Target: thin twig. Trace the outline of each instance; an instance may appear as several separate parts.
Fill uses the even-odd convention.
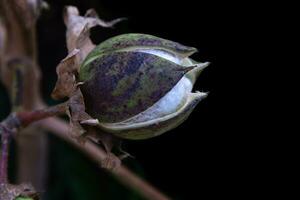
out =
[[[103,149],[99,146],[89,141],[85,141],[84,145],[79,143],[76,139],[69,137],[68,133],[69,127],[67,123],[57,118],[48,118],[38,123],[45,129],[57,136],[70,143],[80,150],[86,154],[89,158],[98,163],[105,159],[107,155]],[[132,189],[139,193],[143,197],[150,200],[169,200],[171,199],[164,194],[144,180],[132,172],[126,167],[121,165],[117,170],[110,171],[123,185]]]
[[[9,148],[10,140],[11,140],[13,132],[15,131],[15,126],[16,128],[19,124],[19,121],[15,119],[15,118],[14,114],[10,114],[5,120],[0,123],[1,146],[0,168],[0,184],[7,183],[8,181],[8,166]]]
[[[10,139],[11,137],[7,130],[4,129],[6,128],[1,128],[0,126],[0,132],[2,136],[1,139],[1,150],[0,167],[0,184],[5,183],[7,183],[8,179],[7,180],[8,169],[8,165],[9,147]]]
[[[16,129],[22,128],[20,127],[25,127],[34,122],[45,118],[57,115],[60,115],[65,113],[67,108],[67,101],[66,103],[58,104],[58,105],[43,109],[31,111],[24,111],[10,114],[9,116],[0,123],[1,146],[0,170],[0,183],[7,183],[7,176],[8,172],[7,168],[8,164],[9,148],[9,144],[12,137],[13,131],[14,133]]]
[[[2,143],[2,156],[0,161],[1,163],[1,169],[0,173],[2,178],[0,179],[5,183],[7,179],[7,169],[8,145],[7,141],[12,135],[13,130],[30,125],[32,123],[42,119],[46,120],[40,122],[40,125],[46,129],[52,132],[61,138],[69,142],[74,145],[83,152],[87,155],[93,160],[99,163],[105,159],[108,155],[101,148],[92,142],[88,141],[83,144],[79,143],[78,140],[69,137],[68,133],[69,127],[67,123],[54,118],[45,119],[47,118],[65,113],[68,104],[66,103],[68,102],[47,108],[34,111],[20,112],[14,113],[8,116],[5,120],[1,122],[1,132],[2,142],[4,142],[4,147]],[[115,177],[125,185],[133,189],[149,200],[167,200],[170,198],[167,197],[152,186],[140,178],[125,167],[121,166],[116,170],[111,171]]]
[[[41,108],[42,100],[40,90],[40,78],[41,73],[38,65],[37,54],[36,22],[42,8],[42,0],[0,0],[0,13],[1,23],[5,31],[2,30],[2,38],[0,33],[0,61],[0,78],[10,95],[10,102],[13,112],[23,110],[35,110]],[[35,186],[37,190],[45,190],[45,177],[47,169],[47,138],[42,131],[33,126],[21,132],[16,138],[16,155],[17,163],[22,163],[22,165],[18,165],[15,171],[16,182],[20,183],[25,182],[31,182]]]
[[[36,110],[32,111],[25,111],[16,113],[17,118],[20,120],[20,126],[25,127],[36,121],[47,118],[53,116],[61,115],[66,113],[66,111],[68,108],[68,102],[67,102],[43,109]]]
[[[4,49],[5,51],[6,62],[2,66],[3,74],[1,70],[2,80],[9,91],[13,89],[12,85],[14,81],[12,79],[15,74],[8,70],[12,68],[7,67],[10,62],[21,58],[21,64],[24,64],[24,60],[28,60],[30,62],[25,62],[26,66],[22,67],[22,79],[23,77],[21,96],[25,97],[20,104],[26,110],[36,109],[41,104],[41,99],[39,89],[39,71],[38,66],[36,63],[36,54],[35,21],[38,15],[35,13],[28,13],[34,9],[15,10],[18,8],[24,8],[24,6],[14,6],[18,3],[20,5],[26,5],[26,0],[19,1],[15,0],[10,1],[6,0],[0,0],[0,14],[3,15],[8,31],[8,37],[9,45]],[[0,165],[0,178],[3,182],[7,181],[7,168],[9,141],[12,136],[12,131],[16,128],[24,127],[38,120],[59,114],[64,113],[65,104],[60,105],[40,110],[24,112],[19,112],[11,115],[0,124],[0,131],[2,146]],[[107,156],[103,150],[92,142],[88,142],[84,145],[79,144],[75,139],[71,139],[67,134],[68,130],[68,125],[64,122],[60,121],[57,119],[47,119],[42,123],[49,130],[54,131],[57,135],[76,146],[96,162],[99,162]],[[123,166],[121,166],[118,170],[113,172],[117,179],[121,181],[126,186],[134,189],[147,199],[156,200],[167,200],[169,198],[162,194],[156,189]]]

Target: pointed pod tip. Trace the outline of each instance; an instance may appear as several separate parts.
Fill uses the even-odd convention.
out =
[[[187,47],[187,51],[186,52],[185,57],[188,57],[192,55],[193,54],[197,53],[198,51],[198,49],[194,47]]]
[[[99,120],[97,119],[87,119],[89,120],[84,120],[79,123],[82,124],[93,126],[98,126],[99,124]]]
[[[191,71],[196,68],[197,68],[197,65],[191,65],[193,66],[182,67],[177,70],[180,71],[184,71],[182,72],[187,73]]]
[[[187,69],[187,71],[189,71],[193,69],[195,69],[195,72],[196,74],[200,72],[205,68],[208,66],[209,66],[210,62],[206,62],[202,63],[195,63],[194,65],[186,67]]]
[[[193,83],[195,83],[196,80],[198,76],[199,76],[203,69],[207,67],[210,63],[211,62],[207,62],[203,63],[197,63],[193,66],[189,67],[186,68],[189,68],[187,75],[188,77],[192,82]]]
[[[198,101],[199,101],[207,97],[208,96],[208,92],[203,92],[197,91],[194,93],[190,93],[191,97]]]
[[[199,71],[204,69],[205,68],[210,65],[210,62],[206,62],[202,63],[197,63],[196,66]]]

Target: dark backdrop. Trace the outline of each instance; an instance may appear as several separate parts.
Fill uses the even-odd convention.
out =
[[[140,141],[126,141],[124,145],[126,150],[136,157],[133,159],[127,159],[125,163],[164,192],[175,199],[214,199],[218,197],[230,197],[237,196],[240,191],[245,189],[242,184],[250,172],[243,171],[243,166],[248,164],[243,161],[244,152],[243,144],[247,144],[245,137],[238,134],[236,129],[239,116],[235,113],[236,109],[232,106],[236,102],[229,97],[240,89],[233,90],[229,88],[232,81],[227,74],[230,70],[231,63],[237,49],[230,46],[224,47],[225,41],[227,45],[231,43],[230,27],[230,20],[231,10],[220,3],[213,1],[174,1],[152,0],[148,1],[86,0],[55,0],[49,2],[50,10],[44,12],[38,22],[39,59],[43,74],[42,87],[44,97],[49,104],[56,104],[49,97],[56,80],[55,67],[67,54],[65,39],[65,28],[62,18],[62,10],[65,5],[76,5],[83,14],[88,8],[95,8],[102,19],[109,20],[120,17],[127,17],[128,20],[117,25],[114,29],[94,28],[91,33],[95,44],[117,34],[134,32],[151,34],[198,48],[199,52],[192,57],[199,61],[210,61],[211,65],[201,74],[195,86],[197,90],[210,92],[208,97],[198,105],[187,121],[174,130],[156,138]],[[138,195],[126,189],[69,145],[50,135],[50,148],[49,158],[50,160],[47,196],[50,200],[69,199],[141,199]],[[230,57],[227,59],[220,54],[220,50]]]

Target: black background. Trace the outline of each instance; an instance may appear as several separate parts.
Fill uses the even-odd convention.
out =
[[[117,25],[113,29],[97,28],[92,29],[92,39],[96,44],[108,38],[119,34],[133,32],[150,34],[175,41],[186,45],[195,47],[200,51],[192,56],[195,60],[212,62],[210,66],[203,71],[195,86],[196,90],[211,92],[208,97],[198,105],[187,121],[174,130],[156,138],[140,141],[126,141],[124,145],[126,150],[136,157],[124,162],[158,188],[175,199],[213,199],[221,197],[242,197],[249,196],[259,189],[257,185],[252,185],[258,165],[251,163],[253,153],[257,151],[257,143],[251,144],[257,135],[250,132],[251,126],[244,124],[247,120],[243,113],[250,108],[249,103],[242,103],[244,89],[238,79],[244,79],[242,74],[234,65],[240,64],[239,57],[244,51],[238,47],[248,39],[240,35],[245,21],[233,22],[245,8],[241,7],[237,10],[228,3],[220,3],[216,1],[165,1],[161,0],[141,1],[93,0],[79,1],[57,0],[48,2],[51,8],[42,14],[38,22],[39,61],[43,72],[42,88],[44,97],[49,104],[56,104],[49,97],[56,80],[55,67],[67,54],[65,39],[65,28],[62,18],[62,13],[64,5],[74,5],[78,7],[82,14],[89,8],[95,8],[102,19],[109,20],[120,17],[125,17],[129,19]],[[53,136],[49,136],[50,140],[50,159],[48,187],[46,195],[49,199],[89,199],[99,197],[101,192],[107,192],[103,199],[134,199],[128,190],[120,191],[122,187],[74,149]],[[116,193],[120,193],[120,197],[116,197]]]

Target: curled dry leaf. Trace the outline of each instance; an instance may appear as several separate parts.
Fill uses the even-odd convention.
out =
[[[112,153],[108,152],[106,158],[101,161],[101,167],[105,169],[117,172],[118,168],[119,169],[121,165],[121,159]]]
[[[64,21],[67,27],[67,31],[66,35],[67,41],[67,45],[69,52],[76,48],[81,50],[80,51],[80,58],[83,60],[86,56],[95,46],[92,42],[89,37],[89,30],[93,27],[97,26],[108,27],[112,27],[117,23],[125,19],[123,18],[119,18],[109,22],[106,22],[99,18],[95,10],[91,9],[86,12],[85,16],[80,16],[77,8],[73,6],[68,6],[65,8],[64,17]]]
[[[84,130],[80,123],[82,121],[90,120],[93,118],[85,112],[85,106],[82,94],[80,90],[78,88],[75,93],[70,97],[69,102],[69,109],[70,125],[71,129],[70,131],[72,136],[80,139],[79,137],[85,133],[85,128]]]
[[[87,55],[95,46],[92,42],[90,38],[90,34],[89,29],[95,26],[111,27],[123,19],[118,19],[108,22],[101,20],[93,9],[88,10],[84,16],[80,16],[77,8],[73,6],[66,6],[64,13],[64,21],[67,28],[66,36],[67,40],[67,46],[69,54],[65,59],[63,59],[57,67],[57,71],[58,79],[55,87],[52,93],[52,97],[55,99],[60,99],[65,97],[69,97],[69,109],[68,114],[70,118],[70,123],[71,129],[70,131],[72,136],[80,140],[82,135],[86,132],[81,123],[83,121],[88,121],[93,120],[85,111],[85,107],[83,97],[81,91],[76,87],[81,83],[76,83],[76,75],[78,71],[81,64]]]
[[[120,144],[120,140],[116,137],[111,134],[101,131],[98,127],[97,119],[93,119],[90,115],[85,112],[85,106],[83,96],[80,89],[77,89],[75,93],[70,97],[69,102],[69,110],[68,114],[70,119],[70,134],[73,138],[77,139],[77,141],[83,145],[87,138],[97,143],[101,143],[106,151],[107,153],[107,157],[101,161],[101,166],[106,169],[111,170],[117,170],[121,164],[121,159],[111,153],[113,146]],[[86,128],[82,126],[88,125]],[[121,155],[124,156],[124,154]]]
[[[77,66],[76,57],[79,53],[79,49],[75,49],[69,53],[66,58],[63,59],[59,64],[56,69],[57,74],[58,78],[54,89],[51,95],[53,99],[60,99],[65,97],[69,97],[73,94],[76,89],[76,85],[75,74],[77,70]]]
[[[28,197],[35,200],[38,200],[38,194],[35,190],[32,185],[27,183],[23,183],[19,185],[5,184],[5,183],[0,185],[0,199],[3,200],[14,200],[18,197]]]
[[[64,21],[67,28],[66,36],[67,40],[67,44],[69,55],[64,59],[61,62],[57,67],[57,71],[58,79],[54,90],[51,96],[55,99],[60,99],[65,97],[69,97],[76,91],[75,75],[78,71],[80,65],[87,55],[95,46],[92,42],[89,37],[90,35],[89,30],[93,27],[98,25],[104,27],[111,27],[118,22],[122,20],[121,18],[108,22],[106,22],[100,19],[95,11],[96,10],[91,9],[86,12],[85,16],[80,16],[77,8],[73,6],[66,6],[64,14]]]
[[[97,142],[101,142],[109,155],[100,163],[105,163],[101,166],[107,169],[117,169],[121,162],[120,159],[110,153],[111,150],[115,143],[119,142],[112,134],[103,133],[97,128],[94,126],[98,126],[97,120],[93,119],[90,115],[85,112],[85,105],[82,93],[78,86],[81,82],[76,82],[76,78],[81,64],[86,57],[95,47],[90,38],[90,29],[95,26],[110,27],[123,20],[122,18],[107,22],[101,20],[93,9],[88,10],[84,16],[80,16],[77,8],[72,6],[66,6],[64,14],[64,21],[67,28],[66,36],[67,40],[67,46],[69,54],[66,58],[61,61],[57,68],[58,79],[55,87],[52,93],[52,97],[55,99],[60,99],[65,97],[69,97],[69,106],[68,115],[70,119],[70,135],[76,139],[81,143],[85,142],[87,138]]]

